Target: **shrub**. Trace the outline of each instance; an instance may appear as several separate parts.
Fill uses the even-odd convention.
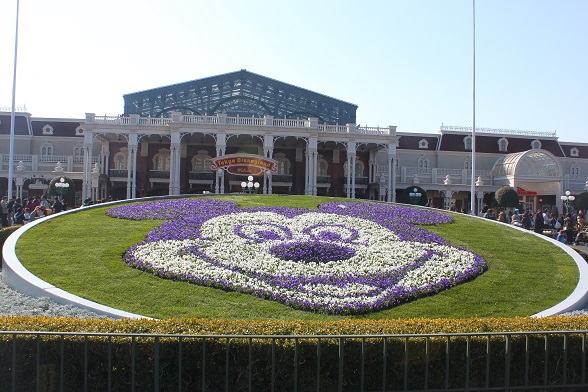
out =
[[[498,189],[495,193],[495,199],[501,207],[506,207],[519,208],[519,197],[517,191],[513,188],[509,186],[505,186]]]
[[[11,226],[4,228],[0,229],[0,248],[1,250],[6,240],[10,235],[21,227],[22,226]]]

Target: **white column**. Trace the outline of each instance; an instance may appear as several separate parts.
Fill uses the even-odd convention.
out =
[[[83,174],[82,195],[82,199],[84,200],[89,197],[91,197],[91,163],[93,144],[93,132],[89,132],[84,135],[84,139]]]
[[[346,197],[349,198],[350,198],[350,192],[351,184],[350,180],[351,174],[350,161],[350,157],[348,153],[347,156],[347,160],[346,164],[347,168],[346,183]]]
[[[355,198],[356,196],[356,154],[353,154],[351,158],[352,158],[352,164],[351,162],[352,168],[352,181],[351,179],[352,184],[351,193],[351,198]]]
[[[387,180],[388,185],[387,187],[388,189],[387,202],[393,202],[393,196],[395,193],[395,186],[394,181],[395,175],[394,170],[393,159],[389,154],[388,159],[388,182]]]
[[[128,177],[128,181],[130,180],[130,184],[128,182],[128,186],[130,185],[130,189],[127,190],[128,194],[130,190],[130,198],[136,198],[136,181],[137,159],[138,138],[137,134],[129,134],[128,149],[130,161],[130,171]]]
[[[217,133],[216,142],[216,153],[217,157],[225,155],[226,147],[226,134],[221,132],[222,133]],[[217,172],[216,181],[217,179],[217,185],[215,189],[217,189],[217,193],[224,194],[225,190],[224,185],[224,175],[225,171],[221,170],[220,172]],[[223,121],[226,120],[226,114],[224,117],[218,114],[219,118],[219,122],[222,118]]]
[[[309,177],[310,173],[309,164],[310,161],[309,152],[310,154],[308,146],[307,147],[305,157],[305,195],[310,195],[309,188]]]

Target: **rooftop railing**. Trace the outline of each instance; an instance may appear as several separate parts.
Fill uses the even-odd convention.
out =
[[[501,129],[480,127],[476,127],[476,133],[497,134],[503,135],[524,136],[547,137],[552,138],[556,137],[556,132],[529,131],[523,130],[517,130]],[[463,132],[472,133],[472,126],[460,126],[442,125],[440,129],[441,131],[456,132]]]

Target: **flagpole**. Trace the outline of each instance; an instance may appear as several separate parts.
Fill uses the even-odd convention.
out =
[[[13,79],[12,98],[11,116],[10,137],[9,160],[8,187],[8,199],[11,200],[13,192],[14,155],[14,145],[15,123],[15,102],[16,80],[17,60],[18,38],[19,5],[19,0],[17,0],[16,7],[16,19],[15,38],[14,61]]]
[[[471,143],[472,151],[471,174],[471,204],[470,206],[471,214],[476,215],[475,206],[476,202],[475,191],[475,171],[476,163],[475,159],[476,145],[475,106],[475,96],[476,98],[475,89],[475,22],[475,0],[472,0],[472,14],[473,46],[473,76],[472,99],[473,104],[472,111],[472,145]]]

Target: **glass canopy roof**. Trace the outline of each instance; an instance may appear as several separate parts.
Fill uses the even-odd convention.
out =
[[[530,178],[560,178],[562,174],[561,167],[553,155],[545,150],[535,149],[523,152],[505,155],[495,162],[492,172],[493,177],[507,177]]]

